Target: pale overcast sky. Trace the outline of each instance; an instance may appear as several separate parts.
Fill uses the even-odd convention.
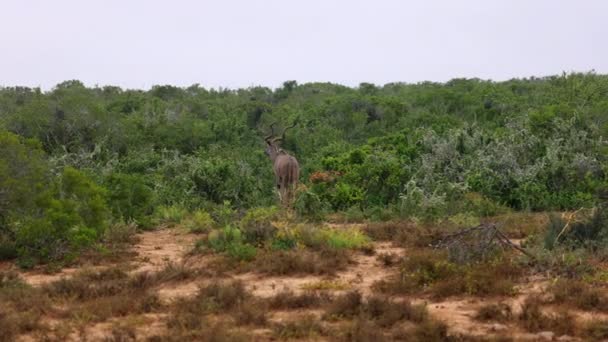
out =
[[[130,88],[148,88],[155,84],[189,85],[198,83],[206,87],[246,87],[254,85],[278,86],[286,79],[300,82],[327,81],[353,86],[363,82],[381,84],[392,82],[446,81],[456,77],[476,77],[484,79],[504,80],[515,77],[540,76],[572,71],[591,71],[608,74],[608,1],[596,0],[513,0],[421,1],[291,0],[169,1],[139,0],[1,0],[0,8],[0,86],[40,86],[46,90],[63,80],[78,79],[89,85],[117,85]]]

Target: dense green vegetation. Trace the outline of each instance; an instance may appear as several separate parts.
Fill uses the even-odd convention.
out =
[[[350,219],[416,218],[426,220],[488,216],[508,210],[564,210],[594,206],[597,192],[608,185],[608,148],[603,138],[608,134],[608,75],[576,74],[495,82],[472,79],[456,79],[446,83],[388,84],[381,87],[365,83],[355,88],[325,83],[298,84],[292,80],[273,90],[263,87],[233,90],[191,87],[156,86],[148,91],[103,87],[88,88],[78,81],[63,82],[49,92],[21,87],[0,88],[0,259],[19,257],[23,265],[68,258],[102,238],[110,225],[133,222],[144,228],[181,219],[187,212],[195,212],[188,224],[204,232],[216,223],[225,228],[245,209],[267,207],[276,203],[270,162],[263,152],[263,138],[272,122],[278,121],[283,127],[296,122],[296,127],[288,132],[283,147],[296,155],[302,166],[301,183],[294,207],[302,219],[316,220],[331,212],[342,212]],[[252,245],[269,228],[255,222],[262,211],[246,215],[241,228]],[[240,246],[244,244],[228,226],[214,248],[232,252],[233,239]],[[241,256],[246,260],[254,252]]]

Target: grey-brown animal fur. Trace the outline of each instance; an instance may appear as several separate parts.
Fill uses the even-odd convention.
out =
[[[273,169],[275,176],[275,184],[279,193],[280,200],[283,205],[289,205],[292,199],[299,177],[299,164],[296,158],[290,155],[280,148],[279,143],[285,138],[285,133],[288,129],[293,128],[295,124],[285,128],[279,137],[274,137],[274,127],[275,123],[271,124],[271,134],[265,138],[267,145],[265,153],[270,158],[273,163]]]

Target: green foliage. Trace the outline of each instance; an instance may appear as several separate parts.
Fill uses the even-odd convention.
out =
[[[298,215],[303,218],[310,219],[314,221],[320,221],[324,218],[326,210],[325,205],[317,194],[308,190],[303,191],[299,191],[296,195],[296,199],[294,205],[295,210]]]
[[[237,260],[249,261],[253,259],[257,252],[253,246],[244,242],[243,236],[240,230],[231,226],[225,226],[223,229],[214,230],[208,235],[207,240],[208,245],[216,252],[226,252],[231,257]]]
[[[176,204],[172,205],[163,205],[156,208],[155,217],[155,221],[159,224],[169,225],[173,225],[181,223],[187,213],[186,209],[179,205]]]
[[[154,214],[168,222],[178,222],[183,214],[176,206],[190,211],[203,207],[220,227],[239,221],[240,209],[268,207],[276,202],[276,186],[270,161],[264,154],[263,137],[272,121],[281,129],[292,123],[298,124],[287,133],[281,147],[296,156],[302,167],[299,191],[294,205],[298,217],[316,222],[332,212],[345,212],[349,220],[385,220],[398,216],[428,221],[450,218],[460,224],[471,224],[470,218],[498,215],[511,210],[570,210],[597,205],[597,190],[608,185],[608,151],[605,145],[608,77],[591,72],[495,82],[472,79],[455,79],[445,83],[393,83],[382,86],[362,84],[356,89],[329,83],[300,84],[291,80],[274,90],[258,86],[245,89],[205,89],[197,85],[186,88],[164,85],[146,91],[104,87],[87,88],[77,80],[65,81],[49,91],[19,87],[0,87],[0,255],[15,255],[28,236],[39,236],[45,244],[61,241],[62,246],[47,246],[46,255],[68,255],[72,249],[100,238],[106,222],[135,222],[144,228],[153,225]],[[209,228],[208,218],[194,215],[184,223],[205,230]],[[260,240],[246,230],[269,226],[264,222],[241,227],[247,239]],[[592,240],[585,235],[572,240]],[[41,242],[33,250],[43,249]]]
[[[39,214],[28,217],[24,220],[15,223],[14,228],[16,246],[24,265],[55,260],[60,260],[66,257],[72,257],[76,252],[93,244],[97,239],[103,235],[109,216],[109,210],[106,205],[105,198],[105,190],[97,185],[79,171],[71,168],[66,168],[51,189],[41,194],[38,200],[38,207],[42,209]]]
[[[335,250],[348,249],[361,249],[369,246],[371,239],[360,230],[357,228],[339,228],[320,227],[309,225],[301,225],[296,228],[296,235],[298,239],[302,244],[315,249],[325,249],[327,248]]]
[[[585,248],[594,251],[603,250],[608,242],[608,205],[605,203],[591,210],[591,213],[575,215],[574,214],[567,220],[554,214],[550,216],[549,222],[543,238],[544,247],[549,250],[553,250],[559,246],[569,249]]]
[[[329,247],[333,249],[359,249],[368,246],[371,241],[370,238],[363,233],[359,229],[353,228],[349,228],[347,229],[324,229],[319,232],[319,238]]]
[[[184,220],[184,226],[189,230],[194,233],[203,233],[208,232],[215,226],[215,222],[209,213],[200,209],[193,212],[191,216]]]
[[[126,221],[134,221],[144,226],[150,226],[150,217],[154,209],[154,193],[146,180],[142,175],[134,174],[112,173],[104,182],[109,192],[109,203],[113,213],[114,217],[120,218]]]
[[[269,207],[267,208],[253,208],[247,211],[247,212],[240,222],[240,227],[244,234],[244,237],[247,242],[255,244],[260,244],[273,238],[277,230],[273,225],[272,220],[276,219],[278,214],[278,209],[275,207]]]

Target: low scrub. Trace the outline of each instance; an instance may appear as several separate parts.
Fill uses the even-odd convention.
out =
[[[566,311],[563,311],[557,314],[543,312],[542,307],[542,302],[537,298],[530,297],[522,304],[521,312],[518,318],[519,323],[522,327],[531,332],[548,331],[552,331],[557,334],[562,335],[573,335],[576,331],[576,325],[574,317]]]
[[[422,305],[413,305],[408,301],[396,302],[387,297],[379,296],[372,296],[364,300],[361,294],[355,290],[338,297],[328,305],[325,314],[326,319],[347,318],[359,317],[370,320],[380,327],[385,328],[391,327],[398,322],[405,320],[416,323],[421,323],[427,319],[427,313],[426,308]]]
[[[254,244],[260,245],[267,241],[271,240],[277,232],[277,228],[273,225],[272,221],[276,219],[278,215],[278,209],[275,207],[270,207],[266,208],[256,208],[248,210],[244,217],[240,220],[240,227],[244,234],[245,241]]]
[[[399,275],[387,280],[378,281],[374,286],[380,293],[397,294],[409,294],[425,292],[437,298],[441,298],[455,295],[466,294],[479,296],[514,295],[514,285],[523,272],[522,268],[512,260],[505,255],[494,260],[466,265],[461,265],[450,262],[444,252],[429,250],[415,251],[411,251],[401,264]]]
[[[317,275],[333,275],[336,271],[344,270],[350,261],[348,251],[340,250],[331,250],[313,251],[301,248],[290,250],[266,251],[256,257],[255,261],[251,265],[251,270],[272,275],[316,274]]]
[[[475,315],[475,319],[481,321],[492,321],[505,322],[511,320],[513,315],[511,308],[508,304],[502,303],[498,303],[494,304],[489,304],[481,306],[477,311]]]
[[[209,213],[200,209],[195,211],[188,217],[184,220],[183,224],[190,232],[195,233],[206,233],[212,230],[215,225],[215,222]]]
[[[566,279],[560,279],[548,289],[553,296],[553,303],[569,305],[582,310],[593,310],[597,311],[608,312],[608,296],[605,295],[603,291],[590,285],[578,280]]]
[[[365,249],[369,247],[371,240],[368,236],[363,233],[360,229],[352,227],[346,228],[335,228],[323,227],[319,228],[315,226],[307,225],[304,225],[297,227],[297,235],[300,242],[307,247],[318,250],[327,248],[336,250],[351,249]]]
[[[216,252],[224,252],[233,259],[240,261],[248,261],[253,260],[257,253],[257,251],[255,247],[245,242],[242,234],[240,230],[231,226],[225,226],[224,228],[212,231],[207,237],[207,245]]]

